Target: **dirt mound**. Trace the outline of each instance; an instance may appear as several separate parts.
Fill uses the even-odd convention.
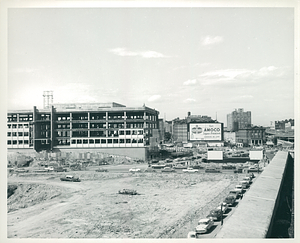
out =
[[[63,188],[60,188],[49,185],[29,184],[21,184],[17,185],[9,185],[7,189],[14,193],[11,193],[7,200],[7,205],[8,213],[17,210],[21,208],[26,208],[30,206],[44,202],[45,202],[59,196],[63,194]]]

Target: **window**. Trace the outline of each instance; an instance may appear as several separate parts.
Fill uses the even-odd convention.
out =
[[[101,144],[106,144],[106,139],[101,139]]]
[[[23,132],[18,132],[18,136],[23,136]]]
[[[131,133],[130,129],[129,131],[128,129],[126,132],[126,135],[130,135]]]
[[[7,124],[7,127],[10,128],[11,128],[11,124]]]
[[[7,136],[11,136],[11,132],[7,132]]]
[[[120,144],[124,144],[125,142],[125,140],[124,139],[120,139]]]
[[[76,140],[72,140],[71,142],[72,144],[76,144]]]
[[[135,130],[133,130],[132,133],[132,135],[137,135],[137,131]]]
[[[83,144],[88,144],[88,139],[83,139]]]
[[[14,132],[13,131],[12,136],[17,136],[17,134],[18,133]]]
[[[126,139],[126,143],[130,144],[131,143],[131,139]]]
[[[24,144],[28,144],[30,142],[28,140],[24,140]]]
[[[137,140],[136,139],[132,139],[132,143],[137,143]]]
[[[8,140],[7,143],[9,146],[11,144],[11,140]]]
[[[89,139],[89,144],[94,144],[94,139]]]
[[[120,133],[120,135],[124,135],[124,130],[121,130]]]
[[[118,143],[118,139],[113,139],[113,143],[116,144]]]
[[[23,128],[23,124],[18,124],[18,128]]]
[[[17,124],[13,124],[12,127],[13,128],[17,128]]]
[[[143,139],[138,139],[138,143],[143,143]]]
[[[107,140],[108,144],[112,144],[112,139],[109,139]]]
[[[95,139],[95,143],[98,144],[100,144],[100,139]]]
[[[17,140],[13,140],[13,144],[17,144]]]
[[[80,139],[78,139],[77,142],[77,144],[82,144],[82,140]]]
[[[19,140],[18,143],[19,144],[23,144],[23,140]]]

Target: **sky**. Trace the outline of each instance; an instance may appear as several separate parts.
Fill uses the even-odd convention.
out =
[[[252,113],[252,125],[270,126],[270,121],[294,118],[294,8],[221,8],[217,7],[207,8],[200,7],[156,8],[85,8],[80,8],[12,8],[8,10],[7,28],[8,32],[8,95],[7,106],[8,110],[21,109],[43,108],[43,91],[53,91],[55,103],[117,102],[128,107],[140,107],[144,104],[159,111],[159,117],[168,120],[186,117],[188,112],[197,115],[209,116],[227,125],[227,115],[236,109],[241,108]]]

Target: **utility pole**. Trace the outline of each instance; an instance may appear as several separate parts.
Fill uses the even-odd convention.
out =
[[[223,203],[221,203],[221,225],[223,225]]]

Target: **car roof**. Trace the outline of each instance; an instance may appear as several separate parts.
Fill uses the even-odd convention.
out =
[[[206,219],[200,219],[199,222],[207,222],[211,220],[208,218],[204,218]]]

